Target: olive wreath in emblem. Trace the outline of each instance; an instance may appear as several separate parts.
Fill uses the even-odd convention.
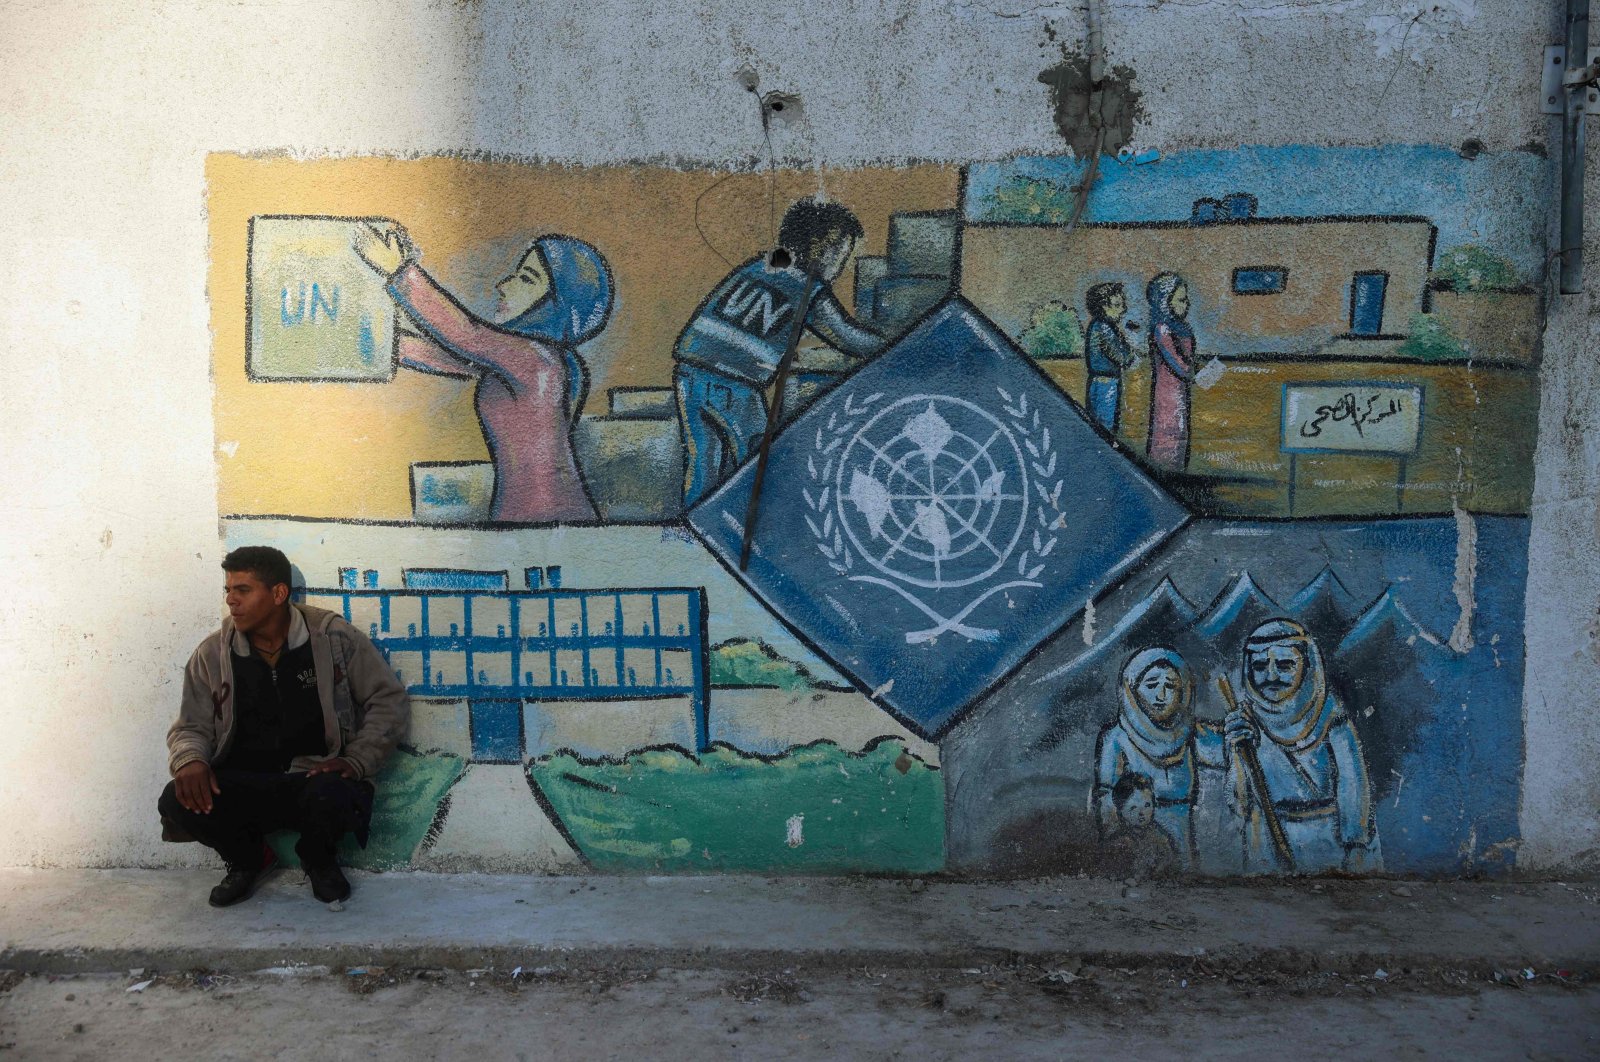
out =
[[[801,490],[809,511],[806,522],[831,570],[848,580],[884,587],[905,599],[932,621],[934,626],[905,633],[908,644],[929,641],[948,631],[976,641],[998,641],[999,631],[965,621],[987,599],[1011,588],[1038,587],[1044,559],[1056,547],[1061,482],[1049,485],[1057,460],[1036,408],[998,388],[1006,420],[962,397],[920,393],[884,403],[882,393],[848,397],[815,432],[815,445],[807,460],[809,484]],[[963,608],[948,617],[929,605],[923,593],[963,588],[972,595]]]

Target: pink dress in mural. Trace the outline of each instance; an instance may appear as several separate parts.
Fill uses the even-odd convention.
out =
[[[1177,470],[1185,469],[1189,454],[1190,424],[1190,388],[1194,375],[1195,350],[1193,332],[1180,332],[1164,321],[1153,328],[1151,339],[1153,349],[1151,407],[1147,453],[1153,462]]]
[[[436,373],[477,378],[475,406],[494,464],[495,484],[490,516],[497,523],[596,522],[597,513],[585,490],[570,441],[567,402],[569,369],[563,351],[555,345],[498,328],[477,319],[457,302],[414,262],[393,276],[389,288],[412,319],[428,336],[401,334],[399,356],[409,366]]]

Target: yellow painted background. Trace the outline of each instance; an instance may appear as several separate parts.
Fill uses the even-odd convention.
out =
[[[867,231],[860,254],[883,255],[890,213],[955,208],[960,171],[939,165],[780,173],[776,176],[632,166],[576,168],[448,157],[415,159],[359,158],[307,160],[217,153],[207,160],[214,402],[219,468],[219,511],[224,515],[270,514],[392,520],[410,520],[409,467],[413,461],[487,460],[487,452],[472,406],[472,384],[401,369],[390,383],[251,382],[245,374],[247,239],[249,218],[260,213],[391,217],[405,224],[422,252],[422,264],[467,304],[506,273],[532,239],[551,232],[575,236],[596,245],[611,264],[618,301],[604,334],[583,349],[592,373],[588,410],[603,411],[608,387],[669,385],[673,341],[700,301],[729,269],[717,252],[736,263],[770,246],[771,216],[796,199],[822,192],[856,211]],[[848,306],[850,271],[837,286]]]

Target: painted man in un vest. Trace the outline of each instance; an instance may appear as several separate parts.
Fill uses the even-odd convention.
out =
[[[1379,871],[1381,864],[1371,792],[1358,735],[1341,705],[1328,688],[1326,671],[1318,647],[1304,626],[1284,618],[1263,623],[1248,636],[1243,647],[1239,704],[1226,723],[1234,807],[1242,821],[1246,873]],[[1253,747],[1267,792],[1261,793],[1239,745]],[[1270,818],[1276,818],[1293,863],[1287,866],[1274,838]]]
[[[777,248],[738,267],[713,289],[680,335],[674,351],[674,375],[685,454],[684,505],[692,506],[746,460],[765,431],[768,411],[765,391],[772,383],[808,286],[813,289],[804,328],[843,353],[862,360],[881,352],[885,340],[850,317],[832,289],[865,233],[858,218],[842,205],[807,199],[790,206],[781,223]]]

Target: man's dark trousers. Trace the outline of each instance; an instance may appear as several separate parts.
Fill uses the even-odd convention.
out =
[[[209,813],[194,813],[178,803],[173,782],[169,782],[158,800],[159,814],[220,854],[230,869],[257,870],[263,865],[263,835],[274,830],[295,830],[301,834],[295,850],[303,865],[318,866],[334,863],[337,844],[347,829],[363,835],[370,814],[373,790],[369,782],[348,780],[336,773],[263,773],[223,768],[214,771],[221,792],[212,795],[213,807]]]

